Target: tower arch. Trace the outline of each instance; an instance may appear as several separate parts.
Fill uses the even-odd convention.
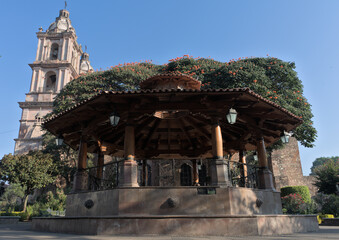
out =
[[[57,74],[53,71],[48,71],[45,75],[45,89],[43,89],[47,92],[55,92],[56,90],[56,84]]]

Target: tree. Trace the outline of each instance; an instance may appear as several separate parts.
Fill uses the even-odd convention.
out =
[[[335,162],[338,162],[339,160],[339,156],[334,156],[336,157],[323,157],[317,158],[313,161],[311,169],[311,174],[309,175],[315,175],[315,172],[316,168],[325,164],[329,161],[332,160]]]
[[[62,177],[66,182],[66,187],[70,187],[72,181],[75,173],[76,173],[78,156],[78,150],[74,150],[69,146],[65,144],[58,146],[56,144],[56,137],[46,131],[43,135],[43,143],[42,141],[43,148],[42,152],[51,155],[53,159],[53,163],[55,168],[55,173],[60,181]],[[93,162],[95,156],[89,152],[87,155],[88,162],[88,166],[91,166]],[[55,185],[59,188],[65,188],[62,186]]]
[[[111,90],[115,91],[134,90],[139,89],[139,83],[151,76],[162,73],[174,73],[185,74],[196,78],[202,82],[202,88],[240,88],[247,87],[264,97],[280,105],[299,117],[304,121],[299,127],[294,130],[294,135],[303,146],[312,147],[316,137],[316,131],[312,124],[312,116],[311,107],[307,100],[303,95],[303,86],[295,71],[295,64],[290,62],[285,62],[276,58],[244,58],[223,63],[212,59],[199,58],[195,58],[185,55],[185,56],[169,60],[169,64],[159,65],[155,65],[150,62],[119,64],[106,71],[96,72],[81,76],[67,84],[55,98],[53,114],[57,114],[97,94],[102,91]]]
[[[0,207],[5,209],[6,212],[9,212],[10,209],[14,210],[14,209],[17,204],[17,202],[18,198],[22,200],[22,199],[25,195],[25,188],[20,185],[20,184],[15,183],[10,185],[6,188],[6,189],[4,193],[1,197],[2,202],[1,203]]]
[[[326,163],[322,165],[317,167],[314,172],[316,172],[315,173],[316,180],[315,185],[320,189],[317,191],[325,194],[335,194],[337,190],[337,185],[339,182],[339,161],[335,161],[331,159],[326,162]]]
[[[34,189],[38,189],[46,186],[51,183],[55,180],[55,166],[53,163],[53,157],[49,154],[45,154],[40,151],[36,151],[23,155],[14,155],[10,154],[6,155],[1,159],[0,164],[0,179],[4,181],[8,181],[12,184],[13,183],[19,184],[25,188],[24,212],[26,210],[28,195],[33,193]]]
[[[74,150],[67,145],[63,143],[60,147],[56,145],[56,137],[47,131],[43,136],[43,143],[42,141],[43,148],[42,153],[48,154],[52,156],[55,169],[55,173],[60,179],[60,177],[64,178],[66,182],[66,186],[70,186],[70,184],[76,171],[78,151]],[[62,186],[56,186],[60,188]]]

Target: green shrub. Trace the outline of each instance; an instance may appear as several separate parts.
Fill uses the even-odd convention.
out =
[[[319,205],[319,212],[321,212],[323,214],[332,214],[336,217],[339,217],[339,196],[332,194],[328,195],[328,194],[319,193],[314,197],[314,201]]]
[[[283,213],[288,214],[300,214],[301,212],[301,208],[304,203],[301,196],[300,195],[295,193],[296,194],[290,194],[281,198],[283,210]]]
[[[28,206],[28,210],[30,213],[31,217],[36,217],[41,216],[40,211],[40,210],[44,207],[40,205],[43,205],[38,202],[36,202],[32,205],[30,205]]]
[[[306,202],[301,205],[300,208],[300,214],[318,214],[319,210],[319,206],[312,198],[310,202]]]
[[[25,212],[21,212],[19,216],[21,217],[20,220],[21,221],[28,221],[30,218],[30,216],[28,212],[27,211]]]
[[[2,196],[1,197],[1,203],[0,207],[2,211],[3,210],[7,212],[11,212],[15,210],[18,210],[22,208],[19,203],[22,199],[24,196],[25,188],[23,187],[19,184],[13,183],[15,184],[10,184],[6,189]]]
[[[57,189],[55,194],[54,195],[52,191],[47,192],[47,194],[40,197],[38,202],[40,203],[40,207],[44,209],[49,209],[57,211],[63,211],[65,208],[66,199],[66,195],[64,194],[63,190]]]
[[[299,194],[304,202],[307,203],[311,203],[311,198],[309,190],[307,186],[289,186],[281,188],[281,197],[283,197],[287,196],[291,194]]]

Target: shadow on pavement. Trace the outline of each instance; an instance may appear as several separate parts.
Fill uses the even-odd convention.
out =
[[[44,232],[40,232],[32,231],[30,221],[25,223],[11,224],[0,224],[0,240],[7,240],[11,239],[16,240],[36,240],[45,239],[52,240],[56,239],[71,240],[103,240],[107,239],[114,240],[133,240],[131,239],[140,240],[158,239],[161,240],[200,240],[204,239],[215,240],[248,239],[254,240],[259,239],[289,240],[302,239],[308,240],[329,239],[339,239],[339,226],[321,226],[319,232],[307,233],[301,233],[289,235],[275,236],[255,236],[251,237],[247,236],[241,237],[192,237],[168,236],[100,236],[79,235],[67,234],[54,233]]]

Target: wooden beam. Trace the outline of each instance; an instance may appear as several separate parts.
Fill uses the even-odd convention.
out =
[[[211,150],[211,147],[204,147],[202,148],[194,150],[196,151],[188,150],[145,150],[145,156],[148,157],[152,157],[157,156],[161,154],[178,154],[182,156],[186,156],[195,157],[199,156]]]
[[[211,136],[206,130],[203,126],[199,126],[196,122],[196,121],[193,117],[189,116],[188,115],[184,120],[186,121],[186,118],[191,121],[189,121],[189,124],[194,126],[194,129],[203,135],[208,139],[211,139]]]
[[[156,119],[156,120],[153,125],[146,138],[143,145],[142,144],[142,149],[145,149],[152,137],[156,129],[159,125],[161,121],[159,120],[161,119]]]
[[[135,143],[136,147],[139,146],[140,141],[144,135],[141,131],[142,130],[151,123],[155,121],[156,121],[157,118],[153,117],[147,117],[143,122],[139,124],[135,131],[136,137]]]
[[[195,147],[192,142],[191,138],[185,128],[185,126],[183,122],[182,118],[179,118],[178,120],[180,129],[181,129],[187,139],[190,144],[193,150],[194,148],[195,150]]]

